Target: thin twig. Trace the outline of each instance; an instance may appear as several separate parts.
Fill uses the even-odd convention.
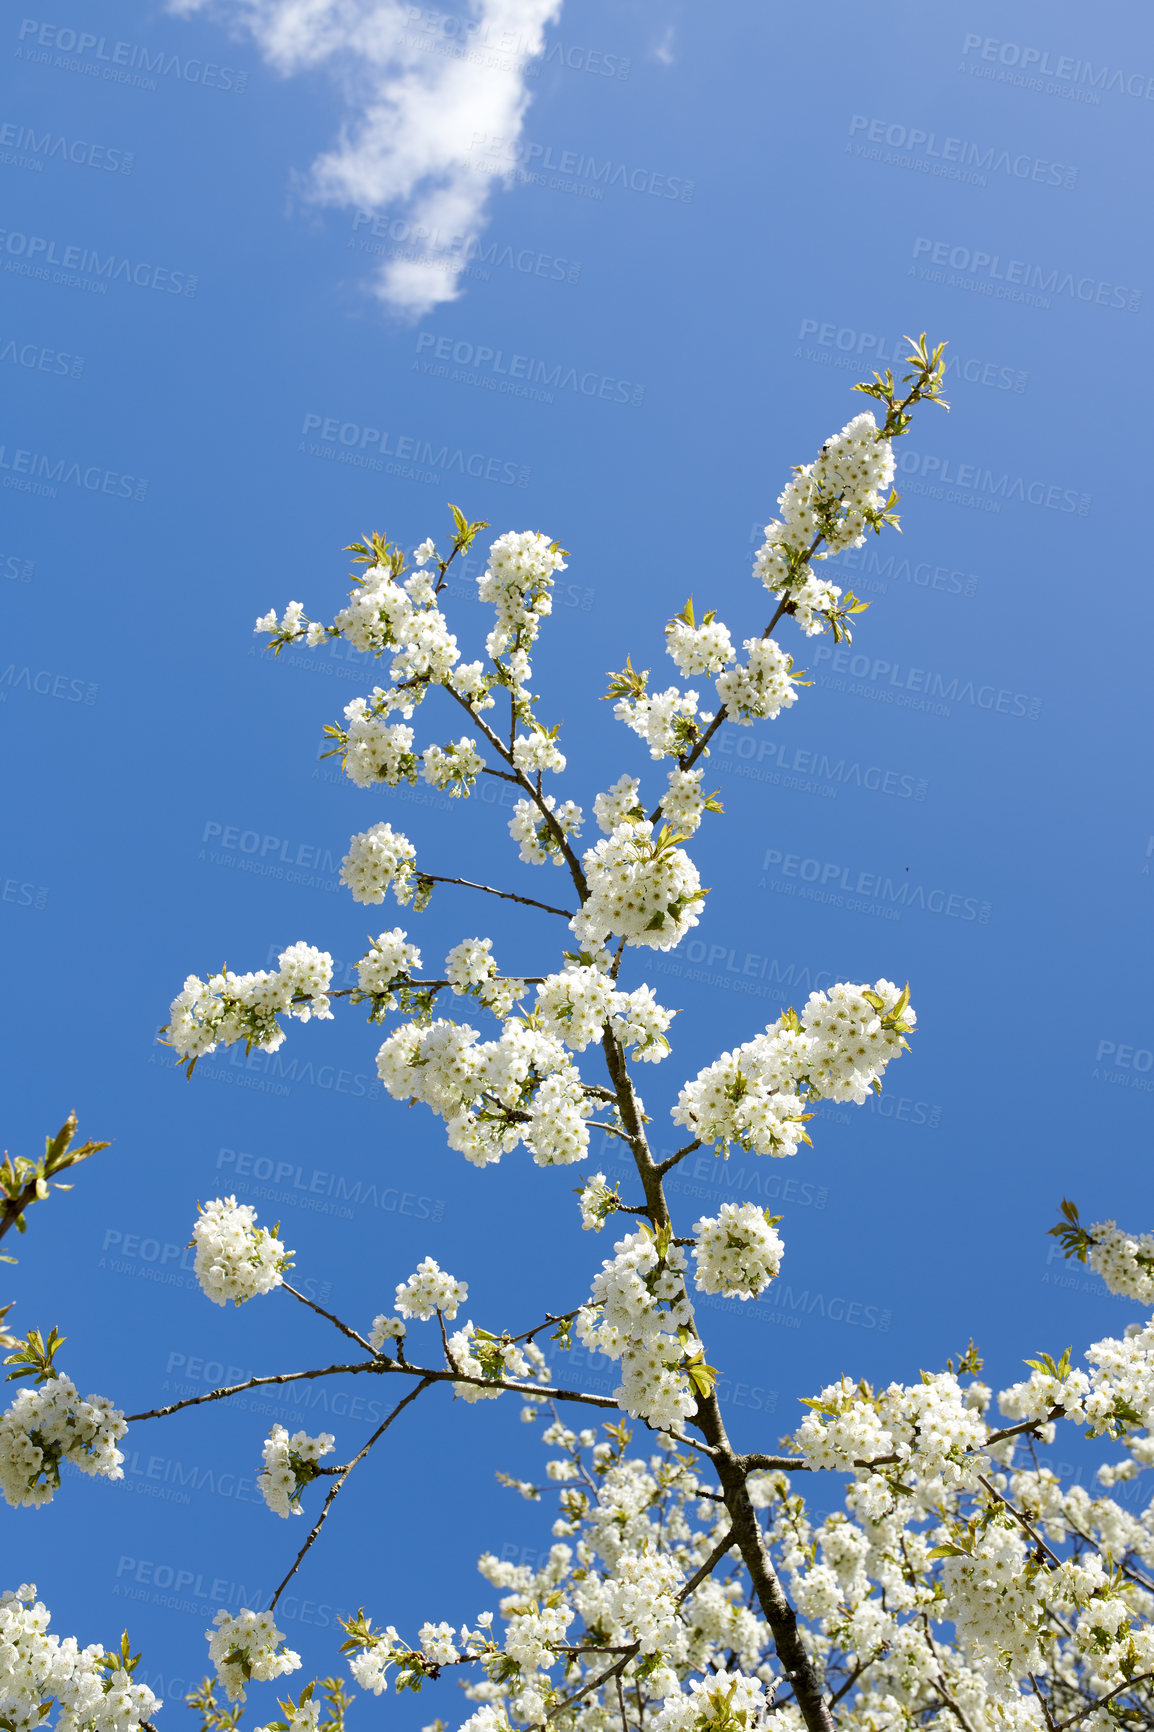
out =
[[[1010,1515],[1015,1519],[1035,1545],[1040,1553],[1050,1560],[1056,1567],[1061,1562],[1056,1555],[1044,1542],[1021,1512],[995,1488],[985,1475],[979,1473],[978,1478],[979,1482],[994,1499],[1007,1510]]]
[[[371,1344],[354,1329],[343,1322],[334,1314],[327,1311],[293,1287],[286,1281],[281,1282],[283,1289],[299,1301],[329,1321],[346,1336],[365,1348],[370,1353],[374,1352]]]
[[[134,1423],[169,1415],[187,1408],[226,1398],[256,1388],[274,1385],[281,1385],[304,1379],[312,1379],[345,1373],[382,1372],[396,1370],[392,1361],[376,1359],[369,1362],[345,1365],[338,1365],[290,1373],[258,1376],[232,1386],[226,1386],[195,1396],[186,1398],[164,1407],[126,1416],[128,1423]]]
[[[839,1689],[829,1698],[828,1705],[831,1711],[837,1704],[849,1691],[868,1667],[871,1661],[861,1661]]]
[[[702,1146],[701,1139],[696,1139],[657,1164],[657,1173],[662,1177],[691,1153]]]
[[[456,1381],[491,1390],[528,1395],[536,1401],[570,1401],[619,1412],[619,1404],[610,1397],[561,1388],[528,1384],[519,1380],[486,1378],[450,1369],[426,1368],[398,1362],[381,1355],[368,1362],[337,1365],[290,1373],[255,1377],[238,1384],[224,1387],[182,1400],[164,1407],[126,1416],[130,1423],[166,1416],[187,1408],[226,1398],[255,1388],[346,1373],[352,1375],[367,1373],[401,1375],[443,1382]],[[689,1444],[690,1447],[701,1449],[702,1445]]]
[[[677,1594],[677,1604],[681,1605],[710,1574],[735,1543],[734,1529],[731,1527],[713,1549],[705,1561]]]
[[[1032,1690],[1038,1702],[1049,1732],[1054,1732],[1054,1722],[1049,1706],[1041,1692],[1034,1674],[1031,1671],[1028,1675]]]
[[[618,1699],[622,1723],[622,1732],[629,1732],[628,1721],[625,1704],[621,1674],[619,1671],[616,1680]]]
[[[1149,1672],[1127,1680],[1106,1695],[1091,1702],[1085,1709],[1061,1722],[1056,1727],[1055,1732],[1067,1732],[1067,1729],[1085,1718],[1090,1714],[1110,1701],[1116,1696],[1134,1688],[1137,1684],[1149,1681],[1154,1676],[1154,1672]]]
[[[475,889],[499,898],[510,900],[523,905],[534,907],[569,920],[573,918],[572,912],[549,905],[532,898],[459,878],[439,876],[417,869],[416,876],[426,882],[453,885]]]
[[[324,1504],[315,1524],[307,1537],[290,1569],[275,1591],[270,1601],[269,1612],[275,1607],[280,1596],[321,1531],[332,1504],[352,1471],[369,1452],[402,1410],[417,1398],[430,1384],[430,1380],[424,1380],[409,1392],[390,1413],[354,1458],[339,1472],[339,1476],[325,1498]]]

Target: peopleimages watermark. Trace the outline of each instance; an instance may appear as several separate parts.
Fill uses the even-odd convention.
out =
[[[1083,90],[1087,99],[1098,101],[1102,92],[1110,91],[1141,100],[1154,101],[1154,75],[1127,72],[1104,63],[1098,66],[1076,57],[1059,55],[1046,48],[1039,48],[968,32],[963,41],[963,70],[974,72],[997,68],[1019,75],[1009,80],[1036,89],[1044,88],[1041,79],[1052,79]]]
[[[207,820],[203,827],[198,861],[232,866],[239,863],[238,856],[258,863],[268,869],[263,875],[286,877],[283,871],[273,871],[277,867],[289,869],[288,882],[309,882],[315,872],[339,875],[340,863],[331,850],[318,843],[295,842],[272,834],[225,824],[217,820]],[[232,857],[226,859],[219,854],[223,849]],[[294,869],[304,869],[304,878]]]
[[[367,1208],[436,1224],[444,1220],[446,1200],[372,1183],[323,1169],[308,1170],[298,1162],[258,1155],[224,1146],[219,1147],[214,1168],[225,1171],[230,1179],[243,1180],[244,1201],[253,1195],[272,1201],[351,1219],[355,1208]]]
[[[686,1165],[665,1181],[665,1190],[688,1199],[711,1200],[729,1197],[744,1200],[757,1200],[789,1207],[811,1207],[822,1211],[827,1205],[829,1193],[827,1185],[817,1185],[769,1171],[767,1163],[756,1160],[747,1167],[732,1156],[728,1159],[698,1154],[691,1169]]]
[[[30,908],[40,911],[46,908],[49,895],[49,891],[47,887],[12,877],[0,877],[0,902],[11,905]]]
[[[816,665],[829,661],[833,675],[849,674],[853,681],[869,683],[853,685],[825,674],[819,676],[823,687],[948,717],[953,703],[967,703],[972,707],[1015,718],[1035,721],[1040,717],[1043,699],[989,684],[975,684],[974,680],[957,675],[949,677],[934,670],[903,665],[821,643],[812,657]]]
[[[916,476],[930,482],[930,490],[934,495],[956,503],[982,502],[982,508],[997,513],[1002,503],[1015,501],[1035,507],[1084,516],[1090,513],[1093,496],[1061,485],[996,471],[980,464],[964,463],[932,454],[903,449],[896,463],[896,472],[899,477]]]
[[[859,548],[850,548],[828,558],[822,568],[823,576],[827,570],[849,576],[854,589],[877,595],[887,595],[890,583],[905,583],[917,588],[971,599],[978,593],[979,579],[976,574],[929,561],[914,561],[891,552],[880,553],[873,547],[866,545]]]
[[[45,162],[57,160],[112,173],[132,174],[135,164],[135,153],[89,141],[37,129],[19,122],[0,122],[0,161],[10,166],[29,167],[42,171]]]
[[[426,374],[549,403],[554,401],[553,393],[567,391],[593,399],[637,406],[643,401],[646,386],[562,363],[551,364],[526,354],[508,353],[490,344],[478,344],[425,331],[418,335],[416,345],[418,358],[412,366]]]
[[[91,286],[95,292],[106,293],[109,282],[123,282],[139,288],[192,298],[196,296],[198,277],[112,252],[103,255],[93,248],[18,231],[0,229],[0,251],[4,256],[4,268],[10,272],[71,286]]]
[[[802,318],[798,341],[806,344],[811,338],[816,348],[795,349],[795,357],[851,370],[859,370],[862,361],[897,372],[905,363],[911,346],[907,337],[891,337],[817,319]],[[965,382],[996,390],[1024,393],[1029,375],[1023,370],[1000,363],[948,353],[944,359],[944,382],[950,385]]]
[[[1097,1045],[1092,1078],[1122,1087],[1127,1087],[1140,1092],[1154,1093],[1154,1051],[1109,1039],[1100,1039]]]
[[[186,58],[173,51],[110,38],[90,32],[25,17],[18,27],[16,57],[35,64],[51,65],[59,69],[79,72],[114,82],[150,90],[159,88],[154,74],[210,89],[242,94],[248,81],[247,71],[195,58]]]
[[[831,904],[857,912],[882,913],[887,919],[898,920],[907,908],[966,922],[988,924],[993,910],[989,900],[923,884],[901,874],[896,879],[881,870],[857,870],[840,862],[829,862],[768,847],[762,857],[758,887]]]
[[[716,749],[723,761],[716,763],[717,770],[755,780],[765,780],[808,793],[817,783],[830,785],[832,798],[842,786],[854,786],[892,798],[925,801],[928,791],[928,781],[914,776],[813,748],[804,748],[771,739],[756,740],[731,728],[719,732]],[[766,759],[771,767],[766,770],[759,769]]]
[[[388,430],[309,412],[303,417],[302,437],[318,431],[321,444],[302,439],[297,448],[298,453],[439,486],[444,475],[454,472],[506,486],[528,487],[532,469],[512,461],[442,445],[418,435],[394,435]]]
[[[502,28],[487,20],[474,20],[433,8],[409,5],[405,20],[412,34],[403,39],[406,44],[488,65],[517,64],[525,75],[536,76],[542,68],[555,64],[573,70],[613,79],[627,80],[632,60],[601,49],[592,49],[546,37],[542,48],[536,49],[532,40],[513,29]]]
[[[893,1316],[891,1308],[861,1300],[806,1289],[796,1292],[789,1284],[778,1281],[772,1285],[765,1300],[751,1305],[741,1300],[712,1295],[697,1299],[697,1304],[766,1326],[800,1328],[806,1317],[818,1316],[829,1321],[884,1333],[891,1327]]]
[[[457,234],[396,217],[388,218],[360,209],[351,220],[354,237],[348,244],[383,257],[464,274],[478,280],[490,281],[492,269],[506,269],[515,274],[574,285],[580,278],[583,264],[540,250],[474,234]],[[366,228],[373,241],[358,234]]]
[[[846,152],[884,165],[902,167],[983,187],[989,185],[989,176],[1000,176],[1070,190],[1078,184],[1078,168],[992,145],[984,146],[963,138],[939,134],[925,129],[854,114],[851,118]]]
[[[226,1058],[201,1058],[197,1068],[197,1080],[241,1088],[284,1099],[290,1098],[295,1085],[309,1086],[357,1100],[374,1101],[382,1097],[382,1085],[375,1075],[354,1072],[329,1064],[314,1065],[313,1060],[295,1056],[286,1060],[280,1053],[268,1053],[256,1048],[247,1054],[237,1045],[228,1048]],[[183,1074],[182,1066],[163,1051],[152,1051],[147,1063],[164,1068],[173,1077]]]
[[[907,273],[923,280],[1049,309],[1052,298],[1068,297],[1073,301],[1135,313],[1139,312],[1144,291],[1075,272],[1059,266],[1045,266],[1012,257],[1003,260],[1001,253],[921,236],[914,239],[912,256],[915,261]]]
[[[22,583],[29,583],[33,580],[35,572],[35,561],[20,555],[0,552],[0,579]]]
[[[489,164],[496,163],[515,179],[569,190],[564,183],[572,183],[572,189],[594,198],[603,198],[605,188],[616,188],[668,200],[692,203],[696,183],[687,179],[621,163],[607,157],[603,162],[585,153],[519,137],[474,132],[468,158]]]
[[[116,471],[65,457],[59,458],[25,448],[0,444],[0,471],[4,488],[47,498],[56,498],[59,486],[74,486],[80,490],[140,502],[147,496],[149,481]]]
[[[61,702],[95,704],[100,685],[59,672],[48,670],[34,670],[30,664],[22,666],[15,662],[10,662],[0,669],[0,702],[6,702],[11,691],[25,691],[32,695],[44,696]]]
[[[198,1621],[209,1621],[222,1606],[262,1610],[271,1595],[271,1588],[235,1582],[171,1560],[139,1558],[122,1554],[108,1592],[112,1595],[194,1616]],[[348,1609],[326,1601],[303,1598],[297,1594],[284,1594],[277,1602],[275,1616],[278,1623],[295,1622],[322,1629],[337,1628],[339,1622],[353,1615]],[[164,1687],[163,1675],[136,1670],[133,1675],[133,1683],[148,1683],[159,1695]],[[168,1686],[170,1701],[185,1693],[181,1688],[187,1680],[170,1673]]]
[[[37,343],[24,341],[14,338],[0,339],[0,363],[7,362],[22,369],[62,377],[78,378],[82,376],[86,364],[84,358]]]

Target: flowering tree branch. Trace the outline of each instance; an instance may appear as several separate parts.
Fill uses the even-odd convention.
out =
[[[697,1314],[697,1294],[755,1302],[779,1275],[782,1218],[737,1199],[692,1223],[675,1222],[664,1180],[697,1149],[781,1159],[799,1155],[824,1101],[864,1103],[915,1032],[909,989],[886,979],[817,992],[675,1087],[668,1112],[687,1140],[659,1161],[636,1070],[667,1058],[674,1015],[629,969],[650,950],[672,951],[697,924],[706,894],[689,849],[699,827],[721,810],[702,782],[717,729],[773,721],[805,687],[777,627],[846,640],[863,604],[821,576],[821,561],[897,524],[893,447],[919,403],[941,402],[942,351],[920,338],[900,390],[888,373],[858,387],[885,411],[858,414],[786,483],[753,570],[772,599],[769,624],[736,647],[725,623],[689,602],[665,627],[665,647],[684,680],[714,682],[716,706],[627,662],[610,680],[615,715],[665,771],[659,798],[642,797],[642,777],[625,769],[592,802],[600,840],[579,847],[586,811],[544,790],[567,766],[559,734],[532,689],[532,654],[567,555],[540,533],[512,532],[493,541],[477,595],[494,612],[483,658],[466,662],[440,606],[448,569],[481,529],[456,510],[449,549],[426,542],[411,557],[377,534],[356,545],[351,597],[330,623],[309,620],[297,601],[257,622],[274,647],[339,638],[384,660],[388,678],[325,730],[352,783],[367,790],[423,780],[463,801],[485,774],[517,788],[508,831],[526,867],[564,866],[576,892],[572,913],[527,895],[424,872],[411,840],[382,821],[351,838],[340,876],[357,902],[423,911],[435,886],[453,883],[565,918],[573,938],[554,971],[517,979],[499,968],[490,938],[462,937],[431,978],[406,930],[384,929],[357,963],[357,987],[332,991],[332,956],[302,941],[280,954],[277,970],[187,978],[162,1032],[187,1071],[220,1044],[276,1051],[293,1022],[329,1018],[336,999],[389,1026],[375,1064],[388,1097],[424,1106],[442,1121],[449,1146],[478,1168],[524,1151],[538,1167],[585,1162],[596,1129],[629,1148],[633,1194],[591,1172],[577,1190],[583,1231],[629,1217],[582,1302],[518,1334],[456,1322],[469,1286],[426,1256],[364,1333],[290,1286],[289,1292],[370,1355],[366,1360],[256,1378],[128,1417],[97,1396],[85,1403],[53,1364],[61,1338],[31,1333],[7,1361],[35,1382],[9,1409],[0,1465],[9,1502],[46,1502],[64,1461],[115,1478],[125,1426],[271,1384],[343,1374],[402,1376],[413,1385],[353,1459],[327,1467],[336,1439],[272,1427],[258,1485],[279,1516],[302,1515],[314,1479],[333,1482],[275,1601],[314,1545],[346,1480],[404,1408],[437,1383],[465,1403],[514,1395],[532,1420],[545,1406],[557,1543],[539,1568],[482,1557],[506,1629],[425,1623],[412,1641],[360,1614],[344,1621],[350,1670],[363,1690],[418,1689],[458,1666],[478,1707],[467,1732],[599,1732],[619,1718],[623,1732],[752,1732],[773,1717],[788,1732],[930,1732],[946,1714],[967,1732],[1061,1732],[1097,1714],[1105,1727],[1153,1727],[1150,1525],[1039,1468],[1032,1445],[1066,1421],[1126,1452],[1101,1470],[1110,1485],[1154,1462],[1154,1322],[1092,1346],[1088,1371],[1042,1353],[998,1400],[1004,1424],[993,1424],[976,1348],[907,1385],[846,1376],[804,1399],[805,1416],[774,1455],[734,1448]],[[205,1204],[194,1227],[197,1280],[215,1304],[243,1304],[285,1285],[294,1254],[232,1196]],[[1068,1199],[1056,1234],[1065,1250],[1134,1302],[1154,1302],[1154,1240],[1100,1221],[1084,1227]],[[219,1616],[209,1653],[230,1699],[299,1665],[270,1616],[247,1609]],[[548,1329],[558,1353],[576,1343],[619,1369],[612,1397],[563,1387],[539,1344]],[[418,749],[411,719],[442,688],[471,732]],[[823,1473],[845,1508],[815,1513],[795,1486]],[[285,1732],[318,1732],[310,1686],[286,1709]],[[569,1429],[559,1404],[607,1411],[602,1433]],[[410,1330],[433,1327],[444,1364],[418,1364]],[[455,998],[493,1018],[493,1039],[453,1016]],[[520,1496],[538,1502],[541,1486],[501,1476]],[[487,717],[507,692],[508,736]],[[143,1695],[122,1729],[134,1732],[150,1707]],[[637,1423],[650,1454],[629,1452]]]

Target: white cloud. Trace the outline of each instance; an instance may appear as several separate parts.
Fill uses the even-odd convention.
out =
[[[184,15],[205,11],[237,33],[252,35],[269,64],[286,77],[324,66],[337,79],[349,113],[338,140],[311,165],[306,182],[307,195],[319,203],[397,214],[435,239],[406,250],[438,254],[431,263],[395,258],[378,267],[374,290],[389,308],[414,318],[457,296],[465,253],[440,252],[453,238],[474,236],[484,224],[493,183],[505,180],[529,100],[524,66],[544,48],[543,27],[559,15],[562,0],[472,0],[465,14],[435,13],[393,0],[171,0],[172,10]],[[478,141],[504,140],[497,160],[479,153]]]

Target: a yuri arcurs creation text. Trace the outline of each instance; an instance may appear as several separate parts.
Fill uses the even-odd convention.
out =
[[[215,1674],[191,1700],[205,1728],[231,1729],[250,1687],[285,1680],[302,1665],[277,1624],[277,1601],[319,1537],[344,1483],[415,1403],[450,1385],[455,1423],[470,1425],[469,1403],[508,1396],[545,1427],[543,1484],[515,1483],[525,1498],[556,1497],[551,1546],[541,1567],[481,1559],[499,1601],[468,1626],[394,1627],[388,1604],[344,1621],[344,1654],[362,1692],[438,1686],[437,1712],[450,1716],[444,1679],[457,1677],[470,1700],[462,1732],[744,1732],[852,1727],[864,1732],[1106,1732],[1154,1725],[1154,1517],[1129,1514],[1107,1489],[1154,1463],[1154,1319],[1063,1358],[1028,1361],[1029,1377],[993,1398],[973,1349],[945,1369],[876,1389],[851,1366],[841,1381],[803,1395],[808,1414],[779,1453],[741,1454],[730,1442],[695,1301],[702,1294],[749,1302],[772,1287],[786,1250],[779,1216],[737,1199],[696,1220],[673,1220],[664,1181],[694,1151],[800,1158],[822,1101],[864,1103],[915,1030],[909,990],[887,979],[831,986],[656,1096],[664,1072],[646,1071],[647,1110],[636,1091],[639,1068],[669,1064],[673,1011],[638,974],[648,951],[674,949],[698,922],[703,899],[692,839],[721,812],[703,784],[709,745],[720,726],[769,723],[802,695],[785,632],[845,637],[862,604],[819,575],[822,560],[894,525],[893,448],[918,404],[940,402],[943,352],[919,340],[901,386],[889,374],[857,387],[873,400],[788,481],[753,568],[769,596],[765,629],[737,645],[717,613],[687,607],[664,628],[676,684],[624,664],[609,685],[627,751],[605,770],[589,811],[566,794],[562,734],[533,686],[532,656],[566,552],[541,532],[508,532],[493,540],[477,592],[493,613],[483,657],[465,661],[443,607],[451,565],[487,527],[456,512],[450,545],[427,540],[410,555],[378,535],[356,546],[351,595],[329,623],[294,601],[256,622],[274,649],[337,638],[380,659],[383,680],[326,730],[350,780],[372,791],[420,779],[464,801],[489,776],[514,789],[509,838],[521,861],[546,870],[512,889],[430,869],[418,843],[383,819],[351,837],[341,876],[356,902],[420,913],[445,884],[554,917],[560,942],[527,978],[505,973],[490,938],[467,928],[440,964],[423,961],[419,929],[384,924],[359,961],[356,985],[333,991],[331,955],[303,940],[283,950],[277,969],[187,977],[163,1033],[187,1071],[221,1045],[276,1050],[292,1022],[334,1017],[338,999],[382,1028],[376,1068],[387,1095],[438,1116],[450,1147],[479,1168],[508,1157],[579,1169],[570,1226],[613,1241],[590,1265],[587,1299],[515,1333],[471,1320],[468,1269],[449,1273],[428,1255],[396,1285],[392,1311],[352,1324],[293,1288],[291,1250],[235,1196],[207,1202],[193,1225],[196,1276],[213,1304],[309,1304],[341,1335],[339,1360],[267,1375],[126,1418],[109,1397],[81,1395],[54,1363],[60,1339],[31,1333],[8,1358],[30,1382],[0,1419],[0,1488],[12,1506],[44,1504],[60,1490],[62,1464],[117,1478],[126,1428],[275,1382],[353,1374],[392,1386],[388,1416],[353,1455],[338,1437],[271,1428],[257,1482],[271,1513],[306,1535],[267,1608],[220,1612],[207,1640]],[[48,1634],[48,1615],[26,1584],[0,1601],[0,1728],[25,1732],[53,1711],[63,1732],[134,1732],[161,1708],[148,1687],[132,1684],[132,1658]],[[1055,1233],[1116,1292],[1147,1308],[1154,1299],[1154,1243],[1107,1222],[1084,1227],[1070,1203]],[[1034,1450],[1069,1423],[1105,1444],[1099,1496],[1040,1467]],[[351,1696],[330,1678],[282,1700],[284,1732],[341,1731]],[[585,1167],[592,1132],[619,1140],[635,1176],[615,1183]],[[588,1392],[564,1367],[572,1343],[612,1367],[613,1395]],[[659,1160],[649,1138],[658,1115],[678,1127],[682,1146]]]

